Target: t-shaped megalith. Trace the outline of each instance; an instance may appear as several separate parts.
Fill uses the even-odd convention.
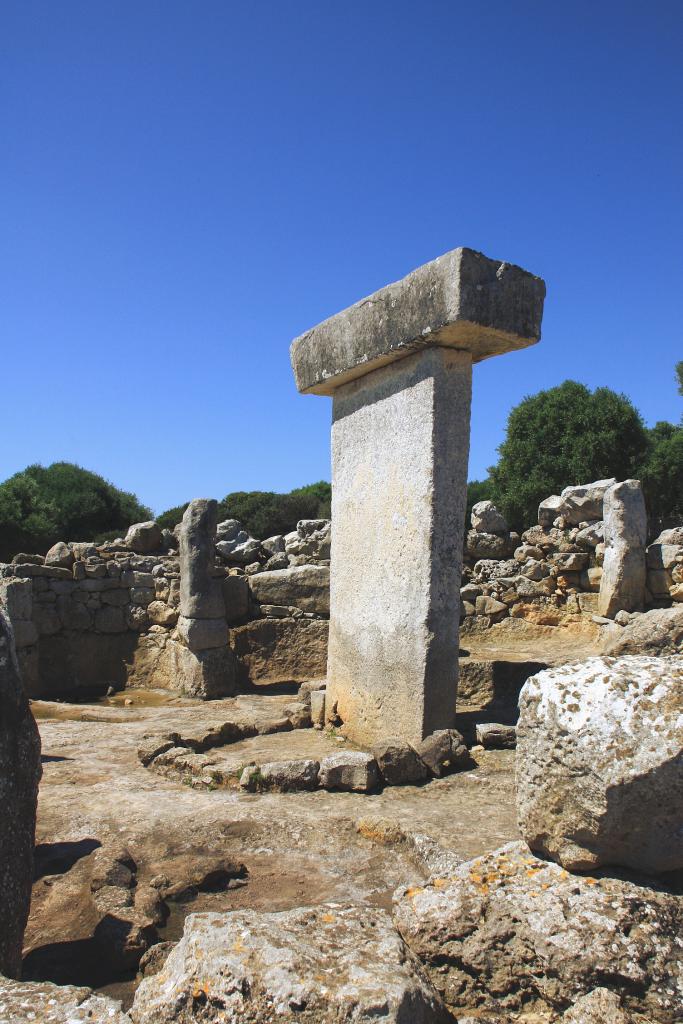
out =
[[[538,342],[546,287],[542,280],[513,265],[492,260],[472,250],[459,247],[311,329],[292,343],[291,358],[298,391],[333,396],[331,606],[326,709],[343,720],[346,733],[356,742],[367,743],[392,735],[415,743],[434,730],[453,726],[458,672],[459,593],[466,498],[472,363]]]

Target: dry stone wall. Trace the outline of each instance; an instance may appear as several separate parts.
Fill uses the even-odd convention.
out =
[[[520,535],[510,532],[506,522],[490,501],[480,502],[472,510],[472,527],[467,536],[461,592],[461,617],[465,631],[487,628],[509,616],[544,625],[562,625],[581,615],[613,618],[625,625],[635,611],[667,607],[683,598],[683,527],[665,531],[646,548],[646,516],[639,481],[618,482],[612,479],[568,488],[540,503],[537,523]]]
[[[329,573],[331,525],[328,520],[301,521],[292,533],[260,540],[251,536],[234,520],[214,524],[211,503],[198,498],[187,544],[202,557],[182,559],[177,528],[174,535],[150,523],[133,525],[125,538],[102,545],[61,541],[45,557],[18,553],[10,564],[0,565],[0,603],[12,624],[19,661],[28,694],[33,697],[95,696],[127,686],[170,689],[201,697],[219,697],[254,683],[301,682],[326,676],[329,621]],[[461,592],[461,629],[466,633],[487,629],[508,617],[545,625],[566,625],[585,616],[601,619],[601,609],[623,626],[637,622],[635,611],[683,607],[683,527],[667,528],[646,547],[639,483],[605,480],[569,488],[541,503],[537,523],[520,535],[510,531],[500,511],[490,501],[475,504],[465,542]],[[631,526],[624,520],[625,494],[638,515]],[[603,508],[609,500],[610,511],[606,538]],[[604,567],[607,552],[611,562],[607,588]],[[628,565],[638,565],[636,587]]]
[[[216,543],[206,539],[216,527],[210,508],[201,507],[187,543],[201,550],[201,559],[180,556],[177,537],[151,523],[133,525],[125,538],[104,545],[60,541],[44,556],[20,553],[8,564],[0,564],[0,603],[11,623],[27,695],[36,698],[91,697],[128,686],[179,690],[193,696],[210,697],[230,695],[238,682],[298,680],[325,673],[329,607],[329,566],[330,526],[329,521],[302,521],[291,535],[260,541],[250,537],[233,520],[229,526],[237,541],[230,552],[224,548],[225,524],[218,524]],[[259,585],[249,586],[259,573]]]

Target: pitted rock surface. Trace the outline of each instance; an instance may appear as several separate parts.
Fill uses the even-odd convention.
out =
[[[540,672],[527,681],[520,694],[520,716],[517,729],[517,788],[520,831],[532,849],[552,857],[568,869],[585,870],[609,863],[645,872],[669,872],[683,866],[683,657],[655,658],[632,656],[619,659],[597,658]]]
[[[399,1024],[445,1024],[450,1018],[432,986],[395,931],[388,913],[360,906],[327,904],[280,913],[236,912],[229,914],[193,915],[187,919],[182,940],[170,954],[160,971],[140,984],[131,1013],[134,1024],[177,1024],[219,1020],[224,1024],[269,1024],[273,1021],[303,1024],[330,1024],[395,1022]]]
[[[683,898],[624,880],[575,876],[555,864],[535,858],[523,843],[517,841],[462,865],[450,877],[433,879],[427,885],[399,889],[395,895],[394,921],[408,946],[426,966],[434,984],[460,1018],[460,1009],[516,1011],[537,1001],[540,1008],[565,1010],[583,995],[600,986],[607,987],[620,997],[624,1008],[640,1012],[663,1024],[676,1022],[683,1002],[683,967],[680,938],[683,922]]]

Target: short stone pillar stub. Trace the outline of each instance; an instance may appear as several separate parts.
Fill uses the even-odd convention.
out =
[[[345,734],[358,743],[371,743],[393,735],[415,744],[435,730],[453,726],[457,690],[460,580],[466,500],[472,362],[529,345],[539,339],[545,284],[516,266],[491,260],[468,249],[456,249],[319,325],[292,343],[291,356],[297,386],[301,392],[333,395],[331,597],[326,716],[343,721]]]

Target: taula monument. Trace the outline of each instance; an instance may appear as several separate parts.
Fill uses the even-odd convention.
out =
[[[366,744],[393,734],[413,743],[453,725],[457,690],[460,583],[466,498],[472,370],[473,363],[532,345],[539,340],[545,291],[543,280],[514,265],[494,260],[467,248],[458,248],[423,266],[306,332],[291,344],[291,361],[300,393],[332,396],[332,518],[331,595],[326,714],[342,719],[348,737]]]

